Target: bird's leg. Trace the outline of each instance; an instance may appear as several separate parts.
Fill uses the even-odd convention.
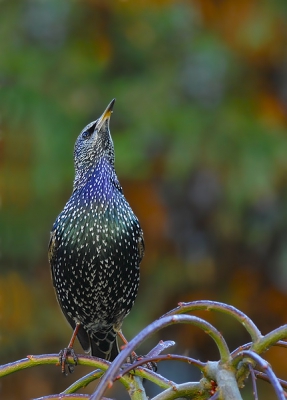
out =
[[[127,361],[131,363],[141,360],[144,357],[142,356],[138,356],[133,350],[128,360]],[[157,364],[154,362],[149,362],[145,364],[142,365],[145,367],[155,372],[156,372],[157,368]],[[124,343],[126,346],[128,343],[128,342],[124,335],[123,336],[122,330],[118,330],[118,335]]]
[[[122,330],[120,330],[116,333],[118,333],[118,335],[123,342],[125,346],[126,344],[127,346],[128,342],[127,339],[125,337],[122,332]],[[133,350],[131,354],[131,359],[133,360],[137,359],[138,356],[137,355]]]
[[[74,361],[75,365],[77,365],[78,358],[75,352],[74,351],[73,346],[78,333],[80,327],[80,323],[78,322],[77,322],[70,341],[68,347],[60,351],[59,356],[59,362],[61,366],[62,372],[62,373],[67,375],[66,372],[66,364],[67,364],[69,372],[72,373],[74,369],[74,366],[69,364],[67,361],[67,357],[70,355],[72,356]]]

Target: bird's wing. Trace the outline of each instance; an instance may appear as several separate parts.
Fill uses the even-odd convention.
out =
[[[56,286],[55,283],[55,273],[54,269],[56,264],[56,254],[57,250],[56,231],[52,231],[50,235],[50,239],[48,247],[48,257],[51,268],[51,271],[52,279],[54,287]],[[77,335],[79,341],[85,352],[90,353],[91,349],[91,344],[89,335],[87,333],[82,326],[81,324]],[[64,315],[74,331],[76,324],[76,323],[66,312],[62,305],[61,301],[56,290],[56,296],[61,309]]]
[[[145,249],[143,233],[142,229],[141,231],[138,239],[138,247],[139,263],[141,262],[144,255]]]
[[[54,268],[56,256],[57,247],[56,236],[56,232],[55,230],[50,232],[50,239],[48,247],[48,259],[51,267],[51,271],[52,279],[54,287],[55,287],[55,279]]]

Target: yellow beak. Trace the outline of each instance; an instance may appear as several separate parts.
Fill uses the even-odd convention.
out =
[[[109,104],[106,109],[102,115],[98,120],[96,128],[97,131],[99,131],[102,127],[105,121],[110,118],[113,111],[113,107],[115,102],[115,99],[113,99]]]

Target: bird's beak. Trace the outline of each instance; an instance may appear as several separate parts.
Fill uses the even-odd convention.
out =
[[[106,120],[108,120],[110,118],[113,111],[113,107],[115,102],[115,99],[113,99],[109,104],[108,106],[102,115],[98,120],[96,127],[96,130],[99,132]]]

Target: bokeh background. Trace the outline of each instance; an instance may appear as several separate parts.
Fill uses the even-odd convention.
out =
[[[124,332],[129,339],[155,319],[182,301],[213,299],[234,305],[249,315],[264,333],[286,322],[287,310],[287,3],[283,0],[190,0],[116,1],[98,0],[15,0],[0,2],[0,111],[1,137],[0,144],[1,238],[0,281],[0,364],[22,358],[29,354],[55,353],[68,344],[71,332],[55,300],[46,253],[50,227],[71,194],[73,175],[73,147],[77,135],[86,124],[99,116],[112,98],[117,97],[111,124],[116,154],[116,169],[125,194],[139,218],[145,234],[146,248],[139,295],[131,315],[124,322]],[[0,380],[0,399],[25,399],[59,392],[88,370],[78,367],[74,375],[64,379],[56,367],[48,366],[24,371]],[[209,339],[195,328],[178,326],[163,331],[140,350],[143,354],[161,339],[175,339],[177,344],[174,350],[204,360],[218,358],[217,351]],[[222,331],[232,349],[250,340],[242,328],[226,317],[201,313]],[[159,370],[178,382],[195,379],[193,370],[168,365]],[[287,380],[286,353],[281,349],[268,355],[277,373]],[[274,394],[267,384],[261,383],[261,399],[270,399]],[[116,388],[113,396],[121,396]]]

